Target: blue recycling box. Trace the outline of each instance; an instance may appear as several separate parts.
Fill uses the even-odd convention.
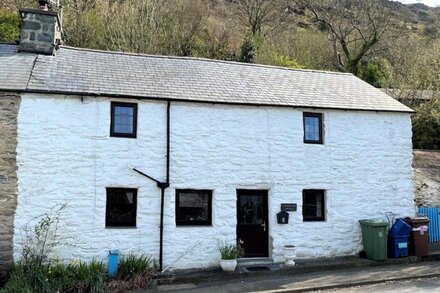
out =
[[[388,246],[389,250],[388,254],[389,256],[394,258],[403,257],[407,257],[408,255],[408,236],[389,236],[388,241],[389,241]]]
[[[109,251],[108,268],[108,274],[111,278],[112,277],[116,276],[118,269],[119,251],[117,250],[111,250]]]

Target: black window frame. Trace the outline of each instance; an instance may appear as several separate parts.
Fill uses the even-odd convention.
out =
[[[138,111],[138,107],[137,103],[114,102],[111,102],[111,117],[110,132],[110,136],[113,137],[134,138],[138,137],[137,136],[137,125]],[[115,107],[129,107],[133,108],[133,132],[131,133],[126,133],[116,132],[115,129]]]
[[[303,209],[302,207],[303,221],[305,222],[316,221],[321,222],[326,221],[326,205],[325,190],[321,189],[304,189],[303,192]],[[305,207],[306,197],[309,194],[314,194],[315,196],[320,195],[318,196],[322,197],[321,217],[306,215],[305,212],[306,211]]]
[[[137,201],[138,189],[134,188],[109,187],[107,187],[106,190],[106,208],[105,227],[108,228],[136,228],[137,226]],[[110,204],[109,195],[113,192],[133,192],[134,218],[132,222],[128,223],[111,223],[110,220],[109,212]]]
[[[321,113],[307,112],[303,112],[303,134],[304,132],[303,138],[303,142],[309,144],[323,144],[323,114]],[[308,117],[317,117],[319,120],[319,139],[317,140],[310,140],[306,139],[306,118]]]
[[[175,208],[175,212],[176,226],[212,226],[212,199],[213,191],[208,189],[176,189]],[[179,204],[180,200],[180,197],[182,193],[187,193],[208,194],[208,219],[205,221],[189,221],[179,220],[181,213]]]

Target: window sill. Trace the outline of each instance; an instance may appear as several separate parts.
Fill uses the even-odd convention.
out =
[[[111,134],[110,137],[119,138],[129,138],[136,139],[137,137],[136,135],[132,135],[116,134]]]
[[[215,227],[211,224],[176,224],[176,228],[193,228],[195,227],[200,228],[207,227],[205,228]]]

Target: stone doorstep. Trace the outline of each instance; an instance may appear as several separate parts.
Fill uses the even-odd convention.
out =
[[[158,286],[162,285],[215,282],[229,280],[234,280],[265,276],[282,276],[286,275],[303,274],[328,271],[335,271],[353,268],[409,264],[423,262],[440,261],[440,254],[433,253],[426,257],[411,256],[402,258],[391,258],[384,261],[373,261],[353,256],[353,257],[320,258],[311,260],[296,260],[296,266],[288,266],[278,263],[267,265],[272,270],[258,271],[251,271],[238,267],[235,272],[223,272],[220,268],[200,270],[183,270],[167,273],[160,273],[155,276],[155,282]]]

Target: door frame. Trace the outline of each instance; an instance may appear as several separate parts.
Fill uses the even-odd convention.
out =
[[[263,219],[265,223],[266,227],[266,237],[267,235],[266,244],[267,244],[263,255],[257,257],[269,257],[269,226],[270,228],[269,221],[269,189],[259,189],[241,188],[237,188],[236,191],[236,215],[237,213],[236,220],[236,238],[238,242],[239,236],[239,199],[240,195],[263,195],[264,212]],[[244,256],[242,258],[252,258],[253,256],[248,257]]]

